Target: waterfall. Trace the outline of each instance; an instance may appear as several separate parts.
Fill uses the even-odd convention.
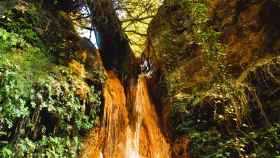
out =
[[[171,156],[170,147],[161,131],[155,107],[149,95],[145,77],[141,75],[136,79],[130,81],[126,95],[124,88],[116,75],[112,72],[108,72],[108,78],[104,87],[103,93],[104,99],[104,110],[103,121],[99,131],[99,142],[87,145],[82,157],[103,158],[170,158]],[[98,150],[95,144],[99,144]]]

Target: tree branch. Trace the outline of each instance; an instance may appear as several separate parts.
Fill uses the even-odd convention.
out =
[[[128,33],[132,33],[137,34],[137,35],[146,37],[147,35],[147,34],[136,32],[138,31],[132,30],[124,30],[124,32]]]

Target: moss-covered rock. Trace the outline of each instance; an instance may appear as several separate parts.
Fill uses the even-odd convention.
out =
[[[269,157],[280,154],[275,145],[266,148],[264,144],[273,140],[260,141],[272,129],[278,131],[279,120],[277,116],[278,110],[278,70],[278,61],[280,33],[279,35],[280,26],[276,16],[280,11],[279,5],[274,1],[236,1],[224,1],[220,0],[201,2],[203,1],[174,0],[165,1],[149,27],[149,39],[145,55],[152,59],[160,77],[154,77],[152,84],[154,94],[161,103],[160,112],[161,110],[165,127],[176,142],[180,142],[181,136],[187,134],[190,138],[190,149],[192,156],[197,157],[252,157]],[[243,134],[251,132],[261,139],[251,139],[250,136]],[[273,136],[277,141],[279,136],[276,132]],[[253,143],[263,144],[259,147]],[[177,148],[173,151],[177,154]],[[216,144],[221,141],[221,145]],[[158,82],[158,86],[154,85]]]
[[[19,0],[14,7],[8,8],[0,19],[0,111],[0,157],[77,157],[82,144],[82,138],[87,132],[91,128],[99,122],[99,117],[101,114],[101,88],[105,78],[103,66],[98,52],[88,39],[82,38],[77,34],[67,13],[57,10],[53,10],[51,6],[43,7],[37,2]]]

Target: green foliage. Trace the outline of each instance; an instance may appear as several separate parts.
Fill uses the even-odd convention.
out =
[[[279,137],[280,128],[279,124],[275,124],[269,128],[259,129],[260,130],[254,129],[246,130],[242,131],[233,129],[232,133],[235,134],[229,136],[221,134],[221,132],[216,129],[214,129],[202,132],[198,130],[189,131],[189,135],[191,140],[191,154],[195,157],[223,158],[242,157],[252,157],[252,158],[256,157],[260,158],[265,157],[276,157],[280,156],[280,135]]]
[[[31,45],[25,40],[23,36],[16,33],[11,32],[11,33],[6,31],[5,29],[0,28],[0,57],[3,59],[0,61],[0,65],[7,63],[13,62],[20,66],[20,70],[19,71],[24,74],[22,75],[28,75],[33,78],[40,77],[41,73],[46,71],[49,67],[48,65],[49,65],[51,59],[49,56],[45,56],[47,55],[49,51],[43,47],[35,47]]]
[[[159,6],[159,0],[140,0],[142,1],[136,0],[119,0],[115,2],[115,4],[117,9],[117,13],[119,13],[119,17],[121,22],[122,22],[122,27],[124,31],[127,35],[129,39],[131,47],[136,56],[140,56],[146,46],[145,43],[147,36],[147,32],[148,26],[150,22],[156,13]]]
[[[34,13],[36,16],[36,9],[32,5],[25,13],[21,13],[15,10],[10,11],[6,13],[4,18],[1,18],[0,31],[0,130],[0,157],[76,157],[82,145],[81,138],[98,120],[100,112],[100,93],[95,91],[95,87],[90,87],[80,78],[72,74],[68,68],[61,66],[55,66],[49,52],[34,29],[38,19],[34,18]],[[83,99],[79,96],[78,92],[81,87],[88,87],[87,92],[85,89]]]
[[[39,47],[43,47],[43,44],[35,30],[35,26],[40,25],[39,20],[40,17],[38,12],[35,6],[33,5],[28,5],[28,8],[25,9],[21,11],[19,10],[14,9],[8,10],[5,12],[4,16],[0,18],[0,26],[4,28],[9,32],[12,32],[21,35],[22,38],[26,41],[32,45]]]
[[[280,128],[279,123],[276,123],[271,126],[264,126],[260,128],[259,122],[251,122],[251,119],[254,114],[250,112],[253,107],[249,107],[247,101],[246,88],[242,87],[238,87],[228,84],[232,82],[223,82],[214,84],[213,88],[205,93],[200,92],[192,95],[181,94],[177,96],[173,106],[173,124],[177,131],[177,135],[183,134],[187,134],[191,140],[190,145],[190,154],[194,157],[199,157],[222,158],[226,157],[230,158],[235,157],[276,157],[280,155],[280,134],[279,136]]]
[[[213,76],[218,76],[216,80],[223,80],[224,70],[223,62],[224,54],[224,47],[219,40],[221,33],[216,30],[211,24],[211,19],[209,18],[208,11],[209,13],[207,2],[203,0],[199,0],[195,1],[191,0],[167,0],[169,1],[164,1],[163,6],[159,12],[160,17],[156,20],[161,24],[154,24],[156,31],[152,32],[153,44],[152,49],[155,47],[153,59],[154,58],[160,63],[164,63],[163,74],[164,72],[164,80],[159,84],[166,89],[168,96],[172,96],[177,95],[177,93],[189,91],[195,86],[199,89],[208,89]],[[159,32],[161,33],[159,35],[155,34]],[[165,18],[163,20],[159,18]]]
[[[1,80],[0,84],[1,90],[0,88],[1,100],[1,110],[0,108],[1,115],[0,113],[1,119],[1,133],[2,131],[3,133],[2,128],[7,127],[5,128],[11,129],[18,118],[24,118],[24,117],[29,115],[29,109],[25,106],[26,102],[26,94],[24,91],[25,87],[24,82],[20,82],[24,79],[20,77],[18,78],[17,79],[17,74],[15,70],[17,68],[14,66],[10,66],[11,68],[7,70],[2,67],[0,69],[1,69],[0,74]]]
[[[181,7],[184,11],[188,13],[189,18],[188,16],[190,23],[191,21],[191,25],[188,26],[192,35],[190,43],[195,43],[199,45],[203,52],[206,60],[205,62],[209,61],[208,62],[216,61],[220,58],[219,57],[223,55],[223,45],[217,40],[220,36],[220,32],[218,32],[209,24],[210,20],[209,16],[208,15],[208,7],[206,1],[202,0],[192,1],[194,0],[171,0],[165,2],[167,6],[177,6]],[[209,62],[208,65],[206,66],[211,66]]]
[[[181,87],[186,87],[183,82],[186,77],[180,74],[184,71],[185,67],[180,65],[171,69],[169,74],[165,76],[167,81],[168,89],[172,96],[176,94],[172,101],[173,105],[173,124],[176,131],[177,135],[186,134],[190,137],[190,143],[191,155],[194,157],[211,157],[215,158],[224,157],[247,157],[259,146],[255,145],[251,146],[251,139],[242,133],[257,131],[253,127],[244,129],[247,124],[248,110],[249,110],[246,91],[247,89],[245,85],[238,85],[233,82],[225,71],[222,62],[224,47],[219,41],[220,33],[215,30],[210,24],[211,22],[208,15],[208,7],[206,1],[200,0],[197,1],[187,0],[180,1],[176,0],[166,1],[166,6],[175,6],[179,9],[178,14],[183,10],[189,17],[187,26],[184,26],[188,31],[184,38],[173,37],[186,42],[197,45],[203,54],[204,68],[208,70],[217,70],[215,77],[216,81],[209,81],[208,85],[197,89],[205,89],[186,94],[182,91],[179,91]],[[274,154],[276,148],[266,149],[259,150],[264,152],[269,151]],[[171,46],[166,50],[174,50],[171,40],[165,44]],[[174,56],[184,56],[178,53],[181,48],[177,46],[178,50],[174,51]],[[172,36],[172,33],[166,31],[166,34]],[[172,39],[168,35],[166,39]],[[263,129],[264,132],[269,129]],[[266,157],[270,157],[269,153]],[[261,135],[261,132],[256,135]]]
[[[4,53],[7,53],[5,52],[11,51],[12,48],[23,48],[28,45],[27,44],[25,40],[21,38],[20,37],[18,34],[14,33],[10,33],[8,32],[4,29],[0,28],[0,36],[1,46],[0,44],[1,56],[3,52]]]
[[[218,38],[220,37],[220,33],[214,30],[213,28],[214,27],[209,25],[209,21],[210,21],[208,14],[208,7],[205,1],[198,1],[194,2],[189,0],[189,4],[188,4],[191,9],[191,18],[193,22],[192,29],[194,34],[194,38],[195,42],[199,44],[204,52],[205,58],[209,60],[210,61],[212,60],[217,61],[219,56],[223,54],[222,53],[223,48],[222,44],[218,42]]]
[[[46,154],[53,151],[56,157],[61,157],[60,154],[64,154],[64,157],[68,157],[67,155],[72,155],[72,152],[76,153],[79,148],[73,148],[67,144],[72,144],[73,138],[67,138],[67,136],[75,135],[79,136],[92,127],[98,116],[100,101],[100,94],[94,91],[93,86],[86,100],[80,100],[75,93],[78,80],[72,77],[72,75],[64,70],[59,73],[61,74],[53,74],[44,80],[32,83],[31,89],[27,89],[25,85],[20,85],[23,83],[27,83],[26,78],[19,77],[16,66],[11,66],[1,67],[0,78],[0,91],[1,95],[0,100],[1,104],[0,113],[1,127],[0,125],[1,137],[6,138],[2,141],[9,141],[1,145],[1,151],[4,157],[7,151],[7,147],[11,146],[10,141],[16,137],[22,137],[31,136],[29,142],[36,143],[36,146],[40,146],[35,150],[45,150]],[[13,152],[14,156],[19,156],[23,153],[27,154],[32,152],[32,146],[28,146],[22,151]],[[50,137],[48,141],[43,140],[35,141],[41,136],[46,134],[55,136],[59,138]],[[12,146],[13,149],[18,145],[23,145],[19,138]],[[60,141],[57,144],[62,146],[55,147],[51,144],[40,144],[43,143],[55,143],[52,141]],[[42,155],[38,155],[38,157],[45,157]]]
[[[47,108],[47,111],[51,113],[55,113],[60,120],[60,124],[59,128],[64,132],[69,132],[64,130],[68,130],[68,128],[74,128],[67,125],[72,123],[73,127],[79,129],[87,129],[91,128],[93,124],[92,120],[96,120],[98,109],[96,109],[100,103],[99,98],[100,94],[94,91],[94,87],[91,87],[87,100],[82,101],[77,97],[75,93],[79,85],[78,82],[83,83],[83,82],[74,77],[71,73],[63,69],[59,74],[54,74],[42,83],[43,84],[38,86],[43,88],[38,91],[42,93],[36,93],[36,97],[42,98],[41,103],[41,108]],[[85,114],[87,105],[90,105],[92,109],[89,110],[89,116]],[[34,105],[36,101],[30,103]]]
[[[0,152],[0,156],[5,158],[6,157],[36,157],[61,158],[73,158],[78,156],[77,150],[81,148],[81,144],[79,138],[77,137],[72,138],[66,137],[63,138],[59,137],[49,137],[43,136],[41,140],[35,141],[31,140],[28,138],[21,138],[15,146],[16,148],[15,150],[13,146],[5,146]],[[14,151],[16,151],[16,155],[15,153]]]

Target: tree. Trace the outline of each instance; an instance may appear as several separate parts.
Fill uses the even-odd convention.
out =
[[[123,71],[128,72],[126,69],[132,65],[131,62],[133,62],[133,53],[130,47],[129,42],[127,37],[122,30],[121,24],[114,8],[111,0],[93,0],[89,5],[92,15],[92,24],[97,30],[100,36],[100,46],[101,54],[104,63],[106,67],[110,69],[115,68],[119,71]]]
[[[157,8],[159,4],[159,0],[87,0],[89,1],[81,0],[63,0],[63,1],[58,2],[62,4],[67,2],[67,4],[72,4],[72,7],[67,7],[75,9],[80,8],[86,8],[85,13],[80,11],[72,10],[73,19],[74,23],[84,28],[94,31],[98,32],[99,37],[100,41],[100,46],[101,55],[103,59],[105,67],[108,69],[116,68],[120,73],[121,71],[126,73],[131,72],[135,69],[135,61],[134,56],[142,53],[146,39],[146,34],[148,25],[152,18],[156,13]]]
[[[115,8],[117,12],[119,15],[123,30],[128,36],[130,43],[131,46],[134,52],[137,56],[141,55],[145,46],[145,41],[146,43],[148,25],[157,12],[158,8],[160,4],[160,0],[115,0]]]

